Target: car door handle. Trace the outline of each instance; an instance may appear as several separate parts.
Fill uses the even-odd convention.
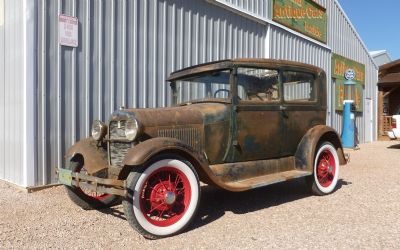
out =
[[[288,118],[289,118],[288,114],[286,113],[287,107],[281,105],[280,108],[281,113],[282,111],[282,116],[287,119]]]

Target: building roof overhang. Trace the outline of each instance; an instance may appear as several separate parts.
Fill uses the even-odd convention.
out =
[[[400,60],[397,60],[380,66],[379,71],[379,77],[378,86],[381,87],[389,87],[400,86]]]

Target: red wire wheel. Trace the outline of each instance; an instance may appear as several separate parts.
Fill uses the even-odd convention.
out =
[[[140,195],[140,208],[145,217],[151,224],[162,227],[170,226],[177,222],[185,213],[190,204],[191,198],[191,188],[188,179],[184,173],[178,169],[168,166],[164,166],[152,173],[145,182]]]
[[[145,237],[153,239],[170,236],[179,233],[189,224],[196,213],[200,198],[200,188],[198,176],[192,164],[178,155],[172,155],[168,154],[159,156],[151,164],[140,169],[134,169],[129,175],[126,181],[127,183],[128,195],[127,199],[123,200],[124,213],[131,226]]]
[[[331,143],[327,142],[321,144],[317,151],[315,158],[314,165],[314,180],[312,186],[312,190],[314,194],[321,195],[325,195],[330,193],[334,190],[336,186],[338,181],[339,171],[339,160],[336,149]]]
[[[320,185],[324,187],[327,187],[331,185],[335,176],[336,168],[335,160],[333,154],[327,149],[326,148],[319,156],[317,164],[317,178]]]

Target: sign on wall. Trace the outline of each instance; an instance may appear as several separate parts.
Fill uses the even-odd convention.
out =
[[[273,20],[292,29],[304,34],[321,42],[326,43],[327,41],[327,18],[326,9],[316,3],[312,0],[273,0]]]
[[[365,65],[341,56],[337,54],[332,54],[332,78],[336,78],[335,101],[335,107],[337,111],[343,111],[343,103],[345,95],[345,88],[344,84],[347,79],[346,78],[351,71],[353,76],[351,80],[355,82],[355,89],[354,103],[356,107],[356,112],[363,112],[363,89],[365,82]]]
[[[350,69],[354,70],[355,74],[355,78],[352,80],[364,85],[365,79],[365,65],[344,57],[333,53],[332,56],[332,76],[333,78],[345,80],[345,76],[346,70]]]
[[[60,45],[68,46],[73,47],[78,47],[78,18],[64,15],[59,15],[59,41]]]

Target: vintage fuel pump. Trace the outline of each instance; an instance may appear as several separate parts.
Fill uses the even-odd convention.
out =
[[[345,98],[343,105],[344,105],[343,112],[343,125],[341,139],[342,137],[343,148],[355,148],[355,107],[354,103],[355,97],[355,81],[353,81],[356,75],[354,69],[347,69],[344,76],[346,80],[344,83],[345,88],[344,90]]]

